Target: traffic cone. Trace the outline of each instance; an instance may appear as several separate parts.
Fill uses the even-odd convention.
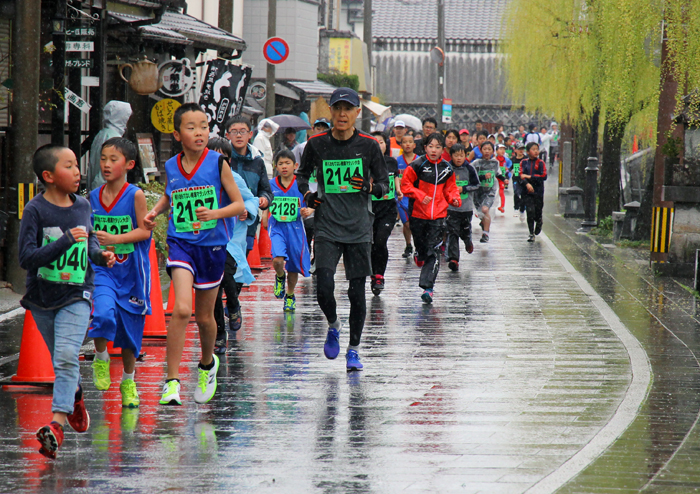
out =
[[[260,256],[262,260],[272,260],[271,245],[271,240],[269,235],[267,229],[261,226],[260,230],[259,239],[260,239],[259,246],[259,250]]]
[[[22,385],[41,386],[52,385],[54,381],[55,377],[50,353],[39,331],[29,309],[25,314],[17,373],[10,380],[9,385]]]
[[[255,238],[253,248],[250,252],[247,257],[247,261],[251,269],[264,270],[266,267],[262,266],[259,249],[257,238]]]
[[[162,293],[160,281],[159,270],[155,247],[155,242],[152,238],[149,255],[151,270],[151,315],[146,315],[143,338],[167,338],[167,329],[165,323],[165,317],[163,308]]]

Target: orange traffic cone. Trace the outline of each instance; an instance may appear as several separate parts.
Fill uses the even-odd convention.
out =
[[[247,257],[247,261],[251,269],[262,270],[266,268],[262,266],[257,238],[254,241],[253,249],[250,252]]]
[[[8,385],[26,385],[39,386],[52,385],[55,378],[50,353],[43,338],[39,332],[30,311],[28,309],[25,314],[17,373],[11,379]]]
[[[267,229],[261,226],[260,230],[259,239],[259,250],[260,256],[262,260],[272,260],[271,245],[271,240],[269,235]]]
[[[146,316],[143,336],[146,338],[163,338],[167,337],[167,329],[165,323],[165,317],[163,308],[162,293],[160,281],[159,270],[155,248],[155,242],[152,238],[149,254],[149,258],[151,267],[151,314]]]

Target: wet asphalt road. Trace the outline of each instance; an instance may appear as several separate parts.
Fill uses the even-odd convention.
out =
[[[51,463],[38,454],[33,432],[47,421],[51,398],[48,393],[0,392],[0,492],[92,492],[100,490],[131,492],[526,492],[549,492],[563,484],[562,492],[636,492],[653,478],[649,492],[691,492],[694,478],[683,476],[666,491],[656,477],[672,455],[679,473],[692,469],[692,459],[698,457],[692,432],[697,408],[697,363],[688,349],[659,329],[651,334],[649,313],[627,301],[631,332],[642,341],[654,370],[654,382],[639,414],[624,412],[634,381],[633,369],[644,369],[647,362],[635,361],[613,325],[545,240],[526,244],[526,227],[510,215],[498,216],[489,245],[477,244],[473,255],[463,255],[459,274],[443,269],[437,280],[435,304],[421,304],[417,268],[399,257],[404,245],[398,228],[392,236],[387,288],[379,298],[368,293],[368,317],[360,353],[366,368],[363,372],[346,374],[343,359],[328,362],[321,352],[327,326],[315,302],[313,279],[304,279],[297,291],[297,313],[286,318],[272,294],[272,273],[266,270],[243,296],[244,328],[236,334],[219,373],[219,391],[210,404],[198,407],[192,400],[198,355],[193,324],[183,372],[183,408],[163,408],[157,404],[164,374],[164,346],[159,341],[145,346],[146,359],[136,366],[142,405],[138,411],[121,410],[118,386],[122,365],[112,360],[113,386],[106,394],[93,389],[89,364],[82,365],[92,426],[85,435],[68,432],[58,460]],[[594,261],[586,262],[581,249],[554,217],[544,230],[614,309],[625,298]],[[340,269],[336,291],[341,317],[347,318],[346,286]],[[341,333],[341,348],[348,344],[346,331]],[[586,460],[593,444],[600,449]]]

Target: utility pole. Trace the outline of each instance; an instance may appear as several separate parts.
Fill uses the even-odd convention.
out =
[[[442,107],[445,96],[444,80],[445,80],[446,43],[445,36],[445,0],[437,0],[437,4],[438,10],[437,14],[438,24],[438,47],[442,50],[444,55],[443,62],[438,65],[438,112],[436,120],[438,121],[438,128],[440,128],[442,121]]]
[[[268,63],[267,65],[266,82],[266,117],[271,117],[275,115],[275,102],[276,98],[275,93],[275,83],[276,77],[274,64]],[[277,3],[277,0],[268,0],[268,39],[276,36]]]
[[[219,0],[218,27],[223,30],[230,33],[232,32],[233,22],[233,12],[234,8],[233,3],[234,0]]]
[[[364,8],[363,31],[363,38],[367,51],[369,67],[369,78],[366,82],[367,86],[364,96],[365,99],[370,100],[372,92],[372,66],[373,48],[372,25],[372,0],[364,0],[363,10]],[[370,132],[371,128],[371,113],[369,109],[363,106],[362,107],[362,129],[366,132]]]
[[[12,51],[14,87],[12,109],[10,178],[9,186],[17,191],[19,184],[33,183],[35,179],[31,162],[31,158],[37,146],[39,100],[41,0],[25,0],[15,3],[16,13],[13,22],[13,36]],[[25,288],[26,272],[18,266],[18,241],[20,221],[17,214],[11,214],[8,220],[7,236],[5,240],[5,259],[7,267],[7,279],[18,293],[23,293]],[[9,210],[17,210],[17,203],[15,199]],[[63,120],[59,124],[63,130]]]

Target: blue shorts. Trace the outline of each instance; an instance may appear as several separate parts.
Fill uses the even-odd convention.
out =
[[[283,257],[286,261],[285,268],[287,272],[294,273],[301,273],[304,277],[309,276],[310,260],[310,255],[303,225],[300,221],[298,227],[278,228],[271,229],[270,233],[272,258]]]
[[[172,277],[171,270],[175,268],[182,268],[191,272],[194,278],[193,288],[201,290],[206,290],[218,287],[222,281],[226,257],[226,246],[198,246],[176,238],[168,238],[167,242],[169,250],[166,268],[168,275]]]
[[[108,288],[97,286],[94,293],[93,304],[93,318],[87,335],[93,338],[101,337],[113,342],[115,347],[132,350],[137,358],[140,353],[145,323],[145,315],[132,313],[119,306],[112,290]]]
[[[409,221],[409,216],[408,212],[409,208],[409,197],[404,196],[401,201],[397,201],[398,210],[401,221],[404,224]]]

